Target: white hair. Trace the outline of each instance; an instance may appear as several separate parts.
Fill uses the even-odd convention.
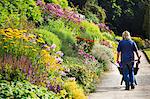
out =
[[[131,37],[129,32],[128,31],[124,31],[122,34],[123,41],[124,40],[131,40]]]

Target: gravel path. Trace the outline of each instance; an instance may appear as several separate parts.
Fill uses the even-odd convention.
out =
[[[123,85],[120,85],[120,82],[122,77],[119,73],[117,67],[114,65],[112,65],[110,72],[104,73],[104,76],[103,76],[101,81],[99,85],[98,83],[97,89],[95,93],[90,94],[89,99],[150,99],[150,65],[147,61],[143,53],[141,52],[140,51],[140,55],[142,55],[141,60],[141,64],[139,66],[140,69],[139,70],[137,76],[136,74],[136,78],[138,85],[134,87],[136,88],[134,90],[130,90],[128,91],[124,90],[125,86],[123,82]]]

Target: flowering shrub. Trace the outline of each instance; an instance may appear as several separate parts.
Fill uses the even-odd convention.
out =
[[[96,82],[97,84],[98,78],[102,70],[102,68],[101,64],[100,64],[96,61],[88,61],[88,65],[87,63],[84,63],[84,58],[80,57],[74,58],[76,57],[65,57],[64,59],[64,63],[66,66],[66,67],[70,68],[70,72],[67,73],[67,76],[72,78],[76,78],[74,79],[82,86],[84,90],[87,94],[94,91],[96,86],[95,87]]]
[[[43,29],[36,29],[34,32],[38,34],[39,36],[40,37],[44,40],[47,45],[57,44],[55,45],[57,46],[56,48],[54,45],[51,47],[55,47],[53,49],[56,49],[57,51],[61,49],[61,41],[58,37],[58,36],[53,33]],[[47,47],[47,49],[48,49],[48,48]],[[49,50],[50,50],[50,49],[49,48]]]
[[[108,26],[104,23],[98,23],[100,24],[96,24],[98,25],[100,30],[103,32],[107,32],[111,34],[113,34],[113,31],[108,27],[110,26]]]
[[[50,45],[46,44],[46,41],[44,37],[43,39],[41,34],[36,34],[26,32],[28,31],[15,29],[7,28],[9,29],[1,29],[0,32],[0,36],[1,46],[0,51],[4,53],[1,54],[0,61],[0,69],[1,79],[9,81],[18,81],[27,80],[31,83],[36,85],[45,87],[51,91],[52,91],[58,94],[58,97],[64,97],[63,92],[70,93],[68,92],[75,93],[71,90],[68,90],[70,91],[64,89],[65,80],[61,78],[65,77],[65,79],[67,79],[65,71],[68,69],[61,65],[63,61],[62,57],[63,53],[60,51],[55,52],[55,48],[58,47],[54,44]],[[67,95],[69,96],[65,96],[65,98],[70,97],[75,97],[70,94]],[[79,97],[81,94],[74,94]],[[17,44],[17,41],[19,45],[14,45]],[[82,94],[83,97],[85,95],[83,94]]]
[[[66,81],[64,86],[65,88],[69,93],[70,95],[71,93],[72,98],[75,99],[87,99],[87,98],[84,94],[82,89],[77,85],[75,81],[68,81],[70,80]]]
[[[90,52],[93,46],[95,41],[93,40],[88,39],[79,37],[75,37],[77,38],[78,49],[79,48],[87,52]]]
[[[22,72],[24,73],[26,79],[27,79],[33,83],[39,85],[45,86],[47,84],[48,74],[57,72],[56,73],[63,70],[60,64],[63,61],[60,61],[60,55],[57,54],[53,52],[54,47],[55,48],[54,44],[51,46],[49,46],[45,44],[45,40],[39,37],[37,39],[36,35],[28,33],[25,31],[14,29],[8,28],[10,29],[1,29],[0,34],[1,39],[1,43],[2,49],[1,47],[0,51],[4,53],[1,54],[4,60],[1,59],[1,66],[5,68],[1,68],[1,71],[4,71],[8,73],[9,74],[14,74],[12,73],[16,71],[7,71],[9,70],[13,70],[18,69]],[[50,54],[51,52],[51,56]],[[57,71],[58,70],[60,71]]]
[[[114,59],[113,60],[114,56],[111,49],[103,45],[97,44],[96,43],[93,47],[92,51],[91,52],[92,55],[95,56],[98,61],[104,63],[104,69],[107,70],[109,65],[110,65],[110,61],[113,61]]]
[[[59,6],[59,5],[51,3],[45,3],[40,0],[37,0],[37,5],[40,6],[43,11],[44,14],[49,16],[45,16],[46,19],[48,19],[48,17],[52,17],[55,18],[53,17],[59,18],[63,18],[69,21],[74,21],[72,22],[78,23],[82,21],[84,19],[80,18],[80,15],[79,14],[74,12],[75,11],[71,11],[68,9],[64,9]]]

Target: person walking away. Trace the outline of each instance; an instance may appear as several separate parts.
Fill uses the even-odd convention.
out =
[[[134,83],[134,52],[135,52],[139,60],[140,58],[140,57],[138,53],[138,49],[136,44],[133,40],[132,42],[130,34],[128,31],[124,31],[122,34],[122,40],[119,42],[117,50],[117,63],[121,63],[122,64],[123,76],[123,78],[125,82],[125,90],[129,90],[131,85],[131,89],[134,89],[135,88]],[[119,60],[120,56],[121,58],[121,62]]]

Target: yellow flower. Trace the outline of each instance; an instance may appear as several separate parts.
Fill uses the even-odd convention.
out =
[[[37,50],[36,49],[32,49],[32,51],[36,52]]]
[[[32,42],[33,44],[37,44],[37,42]]]
[[[27,43],[29,41],[28,38],[24,37],[23,40],[25,40]]]
[[[66,90],[61,90],[60,93],[61,96],[65,98],[65,97],[67,94]]]
[[[32,39],[35,38],[35,35],[32,34],[28,37]]]
[[[43,35],[41,34],[38,35],[41,37],[43,37]]]
[[[45,42],[42,38],[38,38],[40,39],[37,39],[37,42],[41,43],[45,43]]]
[[[6,29],[6,31],[12,32],[14,31],[10,28]]]
[[[29,48],[29,46],[24,46],[24,48]]]
[[[9,47],[7,46],[2,46],[6,49]]]
[[[14,29],[14,32],[19,32],[19,30],[18,29]]]

